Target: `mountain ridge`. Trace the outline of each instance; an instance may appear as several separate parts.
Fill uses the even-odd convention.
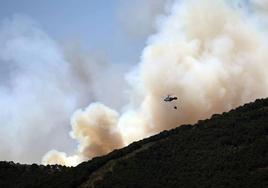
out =
[[[202,120],[193,125],[183,125],[131,144],[124,148],[112,152],[104,156],[96,157],[89,161],[81,163],[76,167],[70,168],[58,165],[39,166],[35,164],[31,165],[21,165],[10,162],[0,162],[0,187],[108,187],[186,187],[248,187],[252,186],[263,187],[268,187],[268,99],[257,99],[257,101],[246,104],[228,112],[212,115],[210,119]],[[17,177],[15,181],[13,177]]]

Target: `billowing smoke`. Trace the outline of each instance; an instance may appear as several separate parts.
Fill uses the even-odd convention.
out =
[[[3,20],[0,24],[0,100],[1,111],[0,112],[0,139],[1,143],[0,152],[0,160],[12,160],[25,163],[40,162],[40,158],[51,148],[55,147],[68,153],[72,152],[75,147],[73,140],[69,137],[68,132],[70,131],[69,120],[73,112],[77,109],[97,100],[117,108],[126,100],[120,91],[124,89],[123,75],[128,65],[123,66],[115,64],[109,64],[101,57],[94,57],[97,55],[90,55],[78,45],[69,45],[65,48],[57,43],[44,32],[40,26],[28,17],[19,15],[16,15],[9,19]],[[121,97],[120,101],[111,100],[116,97]],[[121,88],[116,92],[113,87]],[[110,93],[106,96],[104,93]]]
[[[71,133],[72,137],[78,140],[80,144],[79,152],[84,156],[101,155],[111,151],[115,148],[123,146],[121,136],[115,128],[118,122],[118,118],[119,116],[117,112],[101,104],[95,104],[93,103],[83,111],[80,110],[75,112],[71,122],[73,130]]]
[[[267,79],[266,74],[267,68],[266,64],[267,60],[265,33],[261,33],[256,30],[251,23],[247,22],[241,13],[231,8],[222,1],[191,1],[183,4],[179,3],[175,4],[171,13],[162,23],[158,33],[150,38],[148,46],[145,48],[140,66],[141,78],[145,91],[145,97],[143,101],[150,115],[149,121],[154,131],[172,127],[178,124],[194,122],[199,119],[203,119],[209,117],[212,113],[216,113],[229,110],[234,107],[259,97],[267,96]],[[169,106],[158,101],[168,93],[174,94],[180,98],[180,111],[169,110]]]
[[[69,166],[85,160],[89,158],[86,156],[93,156],[106,154],[116,148],[119,148],[123,146],[122,138],[118,130],[115,129],[118,122],[119,115],[116,111],[112,110],[105,106],[97,103],[93,103],[83,111],[81,110],[76,111],[73,116],[71,122],[73,131],[71,133],[72,138],[76,139],[79,143],[79,147],[77,150],[77,154],[73,156],[67,157],[65,153],[52,150],[45,156],[43,160],[47,163],[58,163],[63,164]]]
[[[83,111],[76,112],[72,119],[72,137],[78,140],[79,144],[75,153],[71,158],[80,157],[81,161],[122,146],[165,129],[171,128],[186,123],[193,123],[200,119],[209,118],[212,114],[223,112],[260,97],[266,97],[268,93],[268,79],[267,75],[268,63],[267,33],[264,29],[259,27],[255,17],[258,10],[253,11],[246,11],[244,6],[250,6],[249,2],[235,7],[227,1],[213,0],[188,0],[186,1],[175,1],[169,12],[158,23],[157,33],[150,37],[141,57],[141,63],[126,76],[131,88],[128,92],[130,102],[122,110],[120,117],[112,110],[106,107],[93,104]],[[54,152],[53,155],[47,154],[42,161],[46,163],[58,163],[58,154],[64,162],[66,154]],[[163,100],[168,94],[177,96],[179,101],[165,102]],[[73,165],[78,164],[68,161],[61,164]],[[174,109],[175,105],[179,109]]]

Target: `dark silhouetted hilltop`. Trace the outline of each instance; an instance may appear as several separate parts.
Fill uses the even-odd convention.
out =
[[[229,187],[250,188],[254,187],[263,188],[268,187],[268,99],[259,99],[254,102],[247,104],[227,113],[213,115],[211,119],[199,121],[196,125],[183,125],[179,127],[168,131],[164,131],[159,134],[132,144],[122,149],[113,151],[107,155],[95,158],[87,162],[82,163],[76,167],[70,168],[57,165],[51,165],[47,166],[32,164],[34,165],[26,165],[16,164],[12,162],[0,162],[0,187],[58,187],[79,187],[112,188],[163,188],[172,187],[176,188],[180,187],[185,188],[222,188]]]

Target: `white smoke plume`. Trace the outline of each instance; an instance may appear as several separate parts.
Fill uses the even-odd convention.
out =
[[[56,138],[60,137],[64,141],[71,143],[69,138],[62,134],[66,128],[62,126],[73,111],[78,106],[75,106],[75,95],[68,83],[69,81],[69,69],[57,45],[31,20],[22,16],[15,16],[11,19],[7,19],[2,22],[0,28],[0,54],[1,70],[5,70],[1,73],[0,104],[3,109],[0,114],[0,125],[1,127],[0,138],[6,143],[1,146],[1,159],[12,160],[24,162],[38,161],[38,156],[42,156],[43,149],[51,147],[54,143],[59,147],[61,141]],[[48,135],[52,132],[59,132],[58,137],[55,134],[51,141],[47,141]],[[58,117],[56,118],[52,117],[52,114]],[[9,152],[5,151],[7,147]],[[2,156],[3,154],[8,156]]]
[[[223,112],[260,97],[267,97],[268,91],[268,79],[267,75],[268,67],[268,59],[267,32],[256,23],[256,18],[252,19],[258,10],[250,14],[246,13],[244,5],[241,7],[231,6],[230,1],[216,0],[175,1],[170,11],[158,23],[157,33],[150,37],[142,55],[140,65],[128,74],[127,79],[132,89],[129,91],[130,101],[123,109],[118,120],[115,115],[111,115],[112,120],[107,120],[107,110],[112,114],[117,114],[113,110],[103,107],[97,109],[90,107],[82,112],[78,112],[81,116],[74,115],[72,119],[73,132],[79,132],[79,137],[75,136],[80,143],[74,157],[82,155],[85,160],[104,152],[93,152],[97,144],[101,150],[113,139],[111,132],[116,132],[114,138],[118,144],[108,146],[106,152],[121,146],[120,135],[125,146],[135,140],[154,134],[162,130],[167,129],[187,123],[193,123],[200,119],[209,118],[212,114]],[[169,94],[178,96],[178,101],[167,103],[162,99]],[[57,163],[53,156],[47,154],[42,163]],[[100,115],[104,114],[105,122],[101,121]],[[92,118],[93,124],[98,126],[93,126],[88,117]],[[103,128],[105,132],[106,137],[102,135]],[[67,163],[72,166],[78,163]],[[91,114],[97,114],[96,118]],[[174,106],[178,107],[177,111]]]
[[[118,109],[125,100],[120,91],[123,90],[124,84],[122,80],[127,65],[123,66],[110,64],[95,57],[87,53],[77,45],[69,45],[68,48],[64,48],[47,35],[36,22],[25,16],[20,15],[16,15],[9,19],[6,19],[0,22],[0,105],[2,109],[0,112],[0,139],[1,143],[0,152],[0,160],[12,160],[24,163],[40,162],[40,158],[51,148],[55,147],[68,153],[72,152],[75,145],[67,133],[70,131],[69,118],[76,109],[85,106],[89,103],[97,100],[108,104]],[[110,98],[120,97],[122,101],[109,100],[108,95],[105,95],[101,92],[108,93]],[[123,87],[117,91],[114,90],[113,86],[118,88]]]

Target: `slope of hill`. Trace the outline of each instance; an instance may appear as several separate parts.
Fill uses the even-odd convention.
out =
[[[130,188],[151,187],[157,188],[158,187],[181,187],[185,188],[190,187],[215,187],[219,188],[228,187],[268,187],[268,99],[260,99],[221,115],[215,114],[208,120],[203,120],[194,125],[184,125],[169,131],[165,131],[159,134],[132,144],[122,149],[114,151],[107,155],[95,158],[90,161],[82,163],[76,167],[70,168],[55,165],[51,166],[23,165],[5,162],[0,162],[0,187],[80,187],[115,188],[126,187]]]

